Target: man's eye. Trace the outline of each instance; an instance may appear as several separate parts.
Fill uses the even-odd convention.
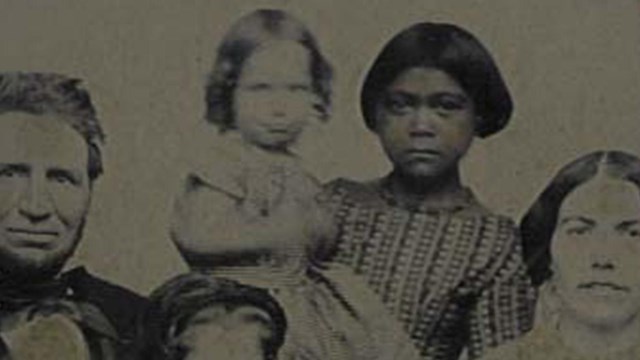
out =
[[[0,177],[8,178],[15,177],[17,174],[17,172],[11,169],[1,169],[0,172]]]
[[[304,84],[292,84],[288,86],[288,90],[292,92],[307,92],[311,90],[309,86]]]
[[[49,174],[49,179],[57,183],[67,185],[77,185],[79,184],[79,180],[74,176],[73,175],[66,172],[53,172]]]

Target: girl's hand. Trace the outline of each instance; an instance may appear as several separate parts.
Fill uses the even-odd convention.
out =
[[[320,188],[319,184],[309,181],[304,188],[297,188],[303,190],[298,192],[286,191],[278,205],[279,213],[284,219],[294,226],[297,233],[298,239],[304,246],[308,255],[318,260],[326,260],[335,252],[335,240],[337,236],[337,228],[330,210],[328,206],[317,200],[316,196]]]

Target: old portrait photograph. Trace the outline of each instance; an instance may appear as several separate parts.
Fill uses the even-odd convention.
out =
[[[393,0],[0,0],[0,359],[5,360],[589,360],[640,360],[640,3],[636,0]]]

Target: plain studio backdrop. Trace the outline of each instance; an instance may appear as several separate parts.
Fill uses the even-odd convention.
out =
[[[0,0],[0,70],[55,71],[84,79],[91,92],[107,135],[105,176],[98,181],[85,237],[74,262],[86,264],[92,271],[145,293],[168,277],[186,269],[167,236],[172,203],[194,143],[215,140],[215,135],[203,140],[204,84],[220,39],[235,19],[259,7],[283,8],[309,25],[335,69],[333,120],[320,132],[309,135],[301,147],[310,164],[325,181],[339,176],[365,180],[382,175],[390,169],[373,136],[364,127],[358,107],[359,88],[365,72],[382,46],[397,32],[417,21],[451,22],[463,26],[478,36],[494,55],[512,91],[516,111],[507,129],[491,138],[476,143],[463,165],[466,182],[491,209],[518,219],[554,171],[569,160],[594,149],[613,148],[640,153],[640,12],[637,1],[567,0],[476,0],[472,1],[430,0],[301,0],[297,1],[177,0],[74,0],[48,1]]]

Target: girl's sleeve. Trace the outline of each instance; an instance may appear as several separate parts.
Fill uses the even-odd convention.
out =
[[[184,181],[183,190],[184,193],[195,190],[197,187],[202,186],[224,194],[236,200],[240,200],[244,195],[244,190],[240,180],[242,176],[241,162],[239,158],[222,152],[218,152],[209,156],[201,156],[192,162]]]
[[[190,266],[204,258],[208,257],[217,250],[213,241],[216,236],[233,230],[231,226],[222,227],[231,221],[225,221],[225,217],[235,205],[243,200],[243,191],[237,179],[239,167],[231,158],[205,148],[207,151],[194,154],[187,160],[187,165],[173,201],[173,209],[170,222],[170,230],[171,238],[185,260]]]
[[[487,285],[481,293],[470,313],[469,324],[469,338],[467,352],[470,359],[476,359],[482,356],[487,349],[495,347],[518,338],[531,329],[533,324],[536,295],[529,278],[521,255],[522,251],[520,236],[519,238],[514,229],[496,249],[502,249],[492,261],[497,264],[492,277],[487,281]]]
[[[190,140],[181,155],[184,166],[181,171],[183,172],[182,183],[178,193],[178,199],[187,195],[201,186],[228,195],[235,199],[243,196],[242,186],[239,181],[243,164],[241,160],[240,147],[232,136],[222,136],[209,123],[191,130],[189,134]]]

